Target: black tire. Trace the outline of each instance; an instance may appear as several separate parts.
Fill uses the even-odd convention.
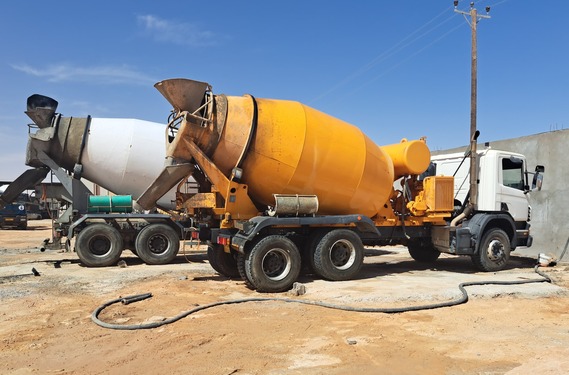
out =
[[[79,258],[83,264],[89,267],[102,267],[116,265],[119,260],[123,250],[123,242],[122,237],[117,229],[106,224],[98,223],[89,225],[78,234],[75,244],[75,248]]]
[[[482,237],[477,253],[471,256],[471,258],[474,264],[479,270],[489,272],[498,271],[505,268],[510,258],[510,241],[508,235],[502,230],[497,228],[493,228],[486,231]]]
[[[143,228],[136,237],[135,243],[136,255],[147,264],[152,265],[167,264],[174,260],[179,251],[180,237],[176,231],[171,227],[165,224],[150,224]]]
[[[333,281],[339,281],[352,279],[359,271],[363,263],[364,254],[364,250],[362,242],[358,235],[351,230],[343,229],[337,229],[331,231],[324,235],[316,247],[314,254],[314,269],[317,274],[325,279]]]
[[[424,241],[416,240],[411,240],[407,243],[407,247],[410,255],[415,261],[422,263],[434,263],[439,257],[441,253],[436,248],[432,243]]]
[[[278,235],[272,235],[262,239],[253,246],[250,252],[245,255],[245,266],[246,278],[258,292],[282,292],[290,289],[299,276],[301,265],[301,259],[299,251],[297,247],[291,240],[284,236]]]
[[[248,278],[247,274],[245,270],[245,264],[246,256],[243,254],[239,253],[236,260],[237,264],[237,268],[240,276],[244,282],[246,286],[250,289],[255,290],[255,288],[251,281]]]
[[[213,269],[218,273],[223,276],[230,278],[236,278],[241,276],[238,270],[237,262],[233,254],[225,252],[223,246],[218,244],[208,244],[207,252],[207,256],[210,264]]]
[[[136,252],[135,244],[135,240],[136,238],[132,236],[130,236],[127,238],[123,237],[123,245],[125,250],[130,250],[133,254],[137,255]]]
[[[307,239],[303,245],[303,250],[301,254],[302,262],[301,274],[315,274],[314,259],[314,255],[316,248],[318,244],[321,240],[324,235],[329,231],[325,229],[317,229],[309,235]]]

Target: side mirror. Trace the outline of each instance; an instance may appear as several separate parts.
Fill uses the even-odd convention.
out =
[[[535,172],[533,177],[532,186],[532,190],[535,190],[540,191],[542,187],[543,178],[543,174],[545,170],[544,166],[539,165],[535,167]]]

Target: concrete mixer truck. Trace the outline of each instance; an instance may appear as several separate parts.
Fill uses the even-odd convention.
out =
[[[405,244],[412,258],[420,262],[434,262],[441,253],[470,256],[479,270],[490,271],[503,269],[516,246],[531,246],[529,227],[528,183],[529,175],[524,156],[506,152],[466,155],[476,159],[481,177],[479,191],[487,190],[484,206],[470,200],[470,195],[455,195],[455,181],[449,160],[432,161],[425,139],[403,140],[399,143],[380,147],[354,126],[298,102],[241,96],[215,95],[209,83],[174,78],[154,85],[173,107],[167,126],[158,133],[150,124],[135,119],[123,137],[113,133],[120,126],[113,120],[67,118],[55,113],[56,101],[45,97],[33,96],[28,99],[28,114],[40,130],[29,136],[27,164],[35,168],[24,173],[0,199],[8,200],[19,187],[44,177],[49,169],[56,171],[69,190],[74,205],[59,227],[62,235],[75,239],[75,249],[82,262],[89,266],[115,265],[124,248],[129,248],[148,264],[162,264],[171,261],[178,251],[179,241],[190,237],[206,245],[209,262],[218,273],[230,277],[242,277],[248,286],[260,292],[280,292],[291,288],[303,268],[325,279],[334,281],[354,278],[362,266],[365,246]],[[138,212],[132,212],[131,201],[122,197],[105,199],[103,204],[79,183],[81,175],[118,194],[133,194]],[[175,189],[175,208],[183,221],[174,220],[171,216],[144,212],[169,203],[165,197]],[[197,182],[194,192],[183,188],[189,175]],[[542,169],[536,169],[533,181],[540,181]]]
[[[170,262],[177,254],[184,227],[167,214],[145,211],[132,212],[136,206],[131,197],[138,197],[151,182],[155,180],[164,167],[164,125],[136,119],[117,119],[65,117],[56,112],[58,104],[55,100],[38,94],[28,97],[26,114],[35,122],[29,128],[26,163],[33,168],[26,171],[8,186],[0,195],[0,208],[10,203],[23,191],[40,184],[51,170],[61,186],[43,186],[38,195],[60,201],[61,210],[54,221],[52,238],[44,241],[40,249],[59,249],[64,246],[68,248],[76,235],[75,248],[81,260],[86,266],[103,266],[116,265],[124,249],[131,249],[148,264],[162,264]],[[166,211],[174,208],[175,190],[159,190],[160,196],[154,204]],[[84,182],[83,178],[113,193],[122,195],[95,196]],[[188,172],[181,170],[180,181]]]
[[[160,81],[155,86],[173,107],[173,115],[167,126],[167,164],[170,169],[189,169],[199,184],[198,192],[191,194],[177,193],[177,207],[191,216],[193,224],[192,236],[209,244],[207,257],[215,270],[227,276],[240,275],[250,287],[262,292],[278,292],[289,289],[298,276],[302,265],[327,280],[344,280],[354,278],[363,263],[364,246],[401,244],[408,247],[411,257],[420,262],[434,262],[442,252],[470,256],[477,267],[484,271],[500,270],[507,264],[510,253],[518,246],[531,246],[532,239],[529,233],[528,174],[524,156],[507,152],[493,153],[493,162],[480,162],[490,157],[477,158],[478,152],[464,154],[475,159],[481,176],[495,176],[481,179],[489,193],[483,196],[492,203],[479,207],[466,196],[462,201],[455,199],[453,174],[443,173],[445,163],[440,160],[438,173],[425,140],[403,140],[397,144],[379,147],[356,127],[297,102],[256,98],[250,95],[238,97],[213,94],[210,84],[184,79]],[[165,172],[146,191],[176,183],[175,173]],[[137,200],[142,207],[151,208],[157,195],[148,194]],[[540,181],[542,168],[536,168],[533,181]],[[516,213],[509,211],[511,201],[516,201]],[[508,189],[496,191],[509,182]]]

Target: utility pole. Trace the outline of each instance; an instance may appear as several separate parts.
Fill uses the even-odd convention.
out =
[[[477,140],[479,133],[477,129],[477,24],[481,18],[491,18],[488,14],[490,10],[489,6],[485,7],[486,15],[479,15],[476,8],[474,6],[474,2],[470,2],[470,12],[461,11],[457,9],[459,0],[454,1],[455,12],[463,15],[471,27],[471,42],[472,46],[471,55],[471,105],[470,128],[470,201],[469,203],[473,210],[477,210],[478,182],[477,149]],[[467,18],[468,14],[470,17],[470,22]]]

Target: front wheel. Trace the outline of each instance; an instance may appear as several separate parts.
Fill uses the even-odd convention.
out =
[[[166,264],[171,262],[177,255],[179,248],[180,237],[176,231],[171,227],[165,224],[150,224],[143,228],[136,237],[135,246],[137,256],[147,264],[151,265]]]
[[[481,271],[498,271],[503,269],[508,263],[510,255],[510,241],[508,235],[503,230],[496,228],[492,228],[485,232],[480,243],[477,253],[471,256],[474,265]]]
[[[123,248],[123,240],[118,230],[106,224],[96,223],[88,226],[79,232],[76,240],[75,247],[78,256],[82,263],[89,267],[102,267],[114,265],[119,261]]]
[[[301,264],[301,257],[298,248],[291,240],[284,236],[278,235],[272,235],[262,239],[253,246],[250,252],[245,255],[245,264],[246,280],[259,292],[282,292],[290,289],[298,277],[300,272]]]
[[[439,257],[440,253],[435,247],[432,243],[419,240],[408,240],[407,246],[410,256],[416,261],[420,263],[432,263],[436,261]]]
[[[320,276],[328,280],[335,281],[339,281],[352,279],[359,271],[363,263],[364,251],[363,245],[361,240],[357,234],[350,230],[344,229],[335,229],[324,235],[316,247],[313,257],[315,272]]]

